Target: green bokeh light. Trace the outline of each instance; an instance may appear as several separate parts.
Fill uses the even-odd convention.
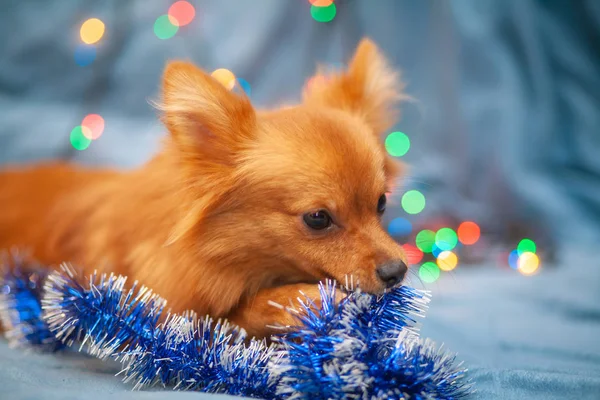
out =
[[[435,232],[428,230],[422,230],[416,235],[415,240],[416,245],[422,252],[427,253],[431,253],[432,249],[435,242]]]
[[[179,27],[173,24],[170,20],[168,15],[160,15],[156,20],[154,24],[154,32],[156,36],[160,39],[165,40],[170,38],[174,36],[178,31]]]
[[[419,276],[422,281],[426,283],[433,283],[439,278],[440,274],[440,270],[438,266],[433,262],[430,261],[423,263],[419,269]]]
[[[401,202],[403,208],[406,213],[411,214],[417,214],[421,212],[424,208],[426,203],[424,195],[420,192],[416,190],[410,190],[403,195]]]
[[[385,147],[390,155],[396,157],[400,157],[406,154],[410,148],[410,140],[407,135],[401,132],[391,132],[385,140]]]
[[[82,126],[77,126],[70,132],[70,141],[73,147],[78,150],[84,150],[88,148],[92,140],[90,139],[84,134]]]
[[[335,4],[332,3],[328,6],[324,7],[320,7],[312,5],[311,8],[311,14],[314,19],[319,22],[328,22],[332,21],[335,17],[337,12]]]
[[[525,238],[520,241],[517,247],[517,251],[519,256],[527,252],[536,253],[537,246],[536,245],[531,239]]]
[[[437,247],[443,251],[449,251],[455,248],[458,242],[458,237],[456,233],[453,229],[449,228],[442,228],[435,234],[435,243]]]

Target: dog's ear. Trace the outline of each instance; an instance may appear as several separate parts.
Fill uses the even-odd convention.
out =
[[[156,106],[163,112],[162,118],[171,135],[168,148],[175,151],[174,159],[182,170],[185,190],[183,196],[190,194],[182,203],[184,214],[172,231],[166,244],[172,244],[188,234],[202,220],[225,204],[225,195],[234,185],[232,174],[238,155],[252,140],[255,134],[256,114],[248,98],[230,91],[221,83],[189,62],[171,62],[166,67],[163,79],[162,102]]]
[[[320,69],[311,79],[311,85],[307,85],[304,91],[304,101],[309,104],[313,104],[346,110],[362,117],[377,135],[382,134],[396,123],[398,114],[395,108],[398,102],[407,97],[402,93],[403,86],[399,79],[399,74],[390,67],[388,62],[376,45],[370,39],[362,39],[357,48],[347,70],[340,73],[328,73]]]
[[[229,91],[225,86],[208,74],[190,63],[177,61],[169,63],[165,70],[163,79],[162,102],[158,107],[164,112],[163,120],[170,132],[178,148],[190,156],[200,161],[225,165],[233,161],[233,155],[252,138],[255,127],[255,112],[248,98]]]

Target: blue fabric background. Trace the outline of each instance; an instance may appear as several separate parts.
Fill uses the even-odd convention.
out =
[[[153,23],[173,2],[165,0],[45,1],[3,0],[0,11],[0,165],[66,158],[83,164],[135,167],[155,152],[163,130],[147,100],[156,97],[162,68],[168,59],[187,58],[210,70],[226,67],[251,84],[253,102],[262,107],[298,100],[303,81],[312,73],[317,62],[339,63],[347,60],[361,36],[370,35],[403,73],[408,93],[418,100],[405,104],[398,129],[408,133],[414,143],[406,159],[412,167],[406,185],[424,190],[428,203],[423,219],[438,215],[478,221],[498,242],[508,237],[515,225],[526,227],[540,236],[547,253],[556,253],[554,269],[550,264],[540,275],[529,279],[495,268],[463,268],[434,284],[434,299],[423,333],[459,351],[473,370],[482,399],[559,398],[600,398],[600,262],[592,250],[600,239],[600,2],[593,0],[338,0],[338,15],[332,23],[322,24],[311,20],[308,1],[254,0],[193,1],[197,10],[196,20],[169,40],[158,40],[152,30]],[[80,357],[27,356],[10,350],[0,341],[0,399],[87,398],[91,392],[122,399],[165,397],[150,393],[130,393],[104,366]],[[80,24],[89,17],[102,18],[107,28],[94,64],[81,68],[73,60]],[[69,132],[88,113],[100,113],[107,123],[104,135],[81,153],[69,144]],[[169,396],[184,398],[198,395],[178,392]]]

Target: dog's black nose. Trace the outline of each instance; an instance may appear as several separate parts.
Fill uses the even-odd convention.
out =
[[[402,281],[408,269],[407,265],[403,261],[399,260],[394,260],[385,263],[378,266],[376,270],[378,276],[385,284],[387,288],[393,287],[397,284]]]

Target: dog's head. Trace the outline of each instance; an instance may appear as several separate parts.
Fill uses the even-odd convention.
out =
[[[326,75],[318,71],[319,82],[306,87],[302,104],[285,109],[263,112],[256,111],[246,97],[233,93],[206,73],[188,63],[175,62],[168,65],[164,77],[163,100],[164,121],[171,133],[173,148],[181,162],[185,177],[186,213],[172,232],[171,242],[185,239],[196,244],[199,256],[215,264],[215,268],[233,268],[248,279],[258,279],[263,284],[277,284],[333,278],[344,284],[347,276],[368,292],[379,292],[400,282],[406,273],[406,259],[401,247],[389,237],[381,225],[381,217],[386,207],[386,196],[401,170],[401,166],[387,155],[379,137],[395,123],[395,104],[402,98],[400,83],[377,47],[370,40],[362,40],[346,71]]]

